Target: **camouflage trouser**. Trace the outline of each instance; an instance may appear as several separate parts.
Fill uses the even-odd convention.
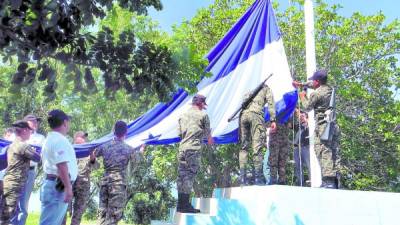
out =
[[[10,221],[15,214],[17,209],[18,203],[21,196],[22,187],[23,188],[19,182],[10,181],[8,180],[9,181],[4,181],[4,187],[3,204],[1,209],[0,222],[1,225],[8,225],[12,223]]]
[[[265,145],[266,137],[266,130],[264,124],[264,117],[258,114],[250,112],[242,113],[240,117],[240,133],[241,149],[239,153],[239,166],[242,170],[246,167],[248,160],[248,152],[251,142],[251,147],[253,150],[253,157],[254,167],[256,171],[262,170],[263,158],[263,154],[264,156],[263,150]]]
[[[275,182],[277,181],[281,184],[285,184],[286,182],[286,164],[288,159],[289,151],[289,144],[288,137],[277,137],[273,134],[270,134],[269,148],[270,154],[269,152],[268,165],[270,169],[270,174],[271,180]],[[278,175],[278,180],[277,178]]]
[[[198,172],[200,167],[201,153],[199,150],[195,150],[187,149],[185,150],[179,150],[178,159],[178,175],[177,184],[178,192],[181,193],[190,194],[192,191],[194,180]]]
[[[322,177],[337,177],[338,175],[339,159],[339,140],[340,134],[339,127],[335,124],[333,127],[333,136],[331,141],[323,141],[319,139],[325,127],[318,124],[315,129],[315,152],[321,167],[321,171]]]
[[[100,188],[99,216],[99,225],[116,225],[122,218],[126,202],[126,184],[122,180],[116,181],[111,179],[107,176],[102,178]]]
[[[89,198],[90,192],[90,182],[89,180],[85,180],[86,178],[83,179],[79,177],[78,178],[74,184],[73,193],[74,193],[74,197],[72,205],[72,210],[71,225],[80,225],[82,216],[85,211],[87,203]]]

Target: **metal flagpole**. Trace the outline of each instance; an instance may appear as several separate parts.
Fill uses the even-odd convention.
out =
[[[313,0],[305,0],[304,6],[305,20],[305,26],[306,48],[306,64],[307,78],[311,77],[316,70],[315,42],[314,29],[314,21]],[[314,132],[315,126],[314,115],[314,111],[310,111],[308,114],[309,118],[310,152],[311,181],[311,187],[320,187],[321,183],[322,183],[321,172],[320,166],[315,153],[314,148]],[[308,97],[313,90],[308,89]]]

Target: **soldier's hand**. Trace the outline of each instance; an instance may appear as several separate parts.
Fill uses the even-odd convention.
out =
[[[303,91],[299,93],[300,99],[304,99],[306,97],[306,93],[307,92]]]
[[[213,145],[215,143],[213,138],[210,136],[208,138],[208,143],[209,145]]]
[[[73,196],[72,185],[67,185],[69,186],[66,186],[64,190],[65,194],[64,198],[64,202],[67,203],[71,202]]]
[[[94,149],[90,154],[89,157],[90,162],[94,162],[96,158]]]
[[[270,131],[271,133],[275,133],[276,131],[276,123],[274,122],[272,122],[270,126]]]
[[[302,83],[298,81],[293,81],[292,84],[295,88],[298,88],[302,86]]]
[[[146,146],[146,144],[142,144],[140,147],[139,152],[143,154],[145,150]]]

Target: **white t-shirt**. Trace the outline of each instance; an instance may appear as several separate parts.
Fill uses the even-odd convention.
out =
[[[74,149],[72,145],[65,136],[58,132],[51,131],[53,132],[49,132],[43,144],[42,149],[42,155],[43,169],[45,174],[49,174],[58,175],[57,164],[64,162],[67,162],[68,170],[72,181],[76,180],[77,175],[78,171],[77,161]]]
[[[45,136],[41,134],[34,132],[30,137],[28,141],[27,142],[28,144],[37,146],[42,147],[43,143],[45,139]],[[35,166],[38,164],[32,160],[30,162],[30,166]]]

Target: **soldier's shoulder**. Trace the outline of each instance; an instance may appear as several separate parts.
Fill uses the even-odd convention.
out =
[[[19,140],[15,140],[10,146],[9,149],[22,150],[29,148],[30,148],[32,147],[28,144]]]

